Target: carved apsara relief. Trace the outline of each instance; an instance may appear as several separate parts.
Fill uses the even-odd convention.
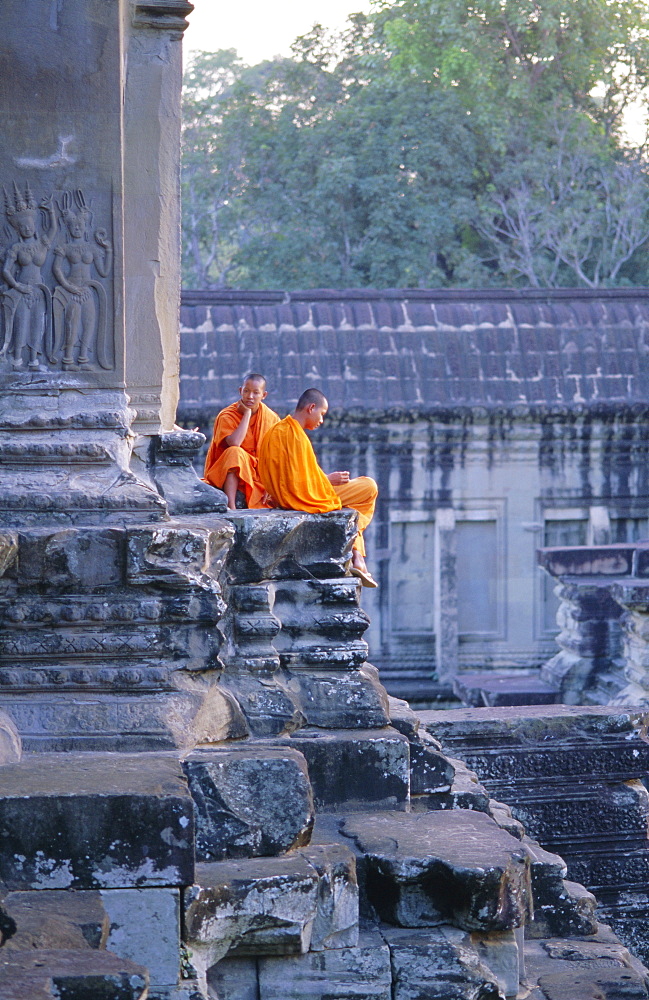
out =
[[[4,285],[0,287],[0,370],[27,371],[95,371],[114,368],[112,321],[109,305],[110,277],[113,260],[112,247],[105,228],[95,228],[92,207],[81,189],[48,195],[38,202],[28,183],[21,187],[14,181],[10,192],[4,189],[7,243],[0,243],[1,273]]]

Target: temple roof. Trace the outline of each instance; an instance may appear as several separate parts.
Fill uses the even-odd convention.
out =
[[[181,411],[215,410],[233,399],[245,371],[261,371],[269,378],[270,402],[278,411],[288,412],[303,389],[314,384],[327,395],[332,410],[442,410],[472,408],[593,409],[645,405],[649,399],[649,289],[486,290],[315,290],[295,292],[217,291],[183,291],[181,315]]]

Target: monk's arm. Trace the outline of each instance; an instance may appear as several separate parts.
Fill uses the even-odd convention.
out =
[[[240,446],[248,432],[252,411],[246,407],[242,413],[240,423],[228,436],[224,438],[224,443],[227,447]]]

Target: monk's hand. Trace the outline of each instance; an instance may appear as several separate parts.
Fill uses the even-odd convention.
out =
[[[340,485],[347,483],[350,479],[350,475],[349,471],[334,471],[327,476],[330,483],[335,486]]]

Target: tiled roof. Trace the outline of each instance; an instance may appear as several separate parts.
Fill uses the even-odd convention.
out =
[[[233,399],[243,374],[250,370],[265,372],[271,392],[269,400],[278,411],[289,412],[302,389],[314,384],[327,395],[332,410],[442,410],[472,408],[593,409],[645,405],[649,399],[649,289],[562,290],[314,290],[301,292],[183,291],[181,315],[181,411],[215,410]]]

